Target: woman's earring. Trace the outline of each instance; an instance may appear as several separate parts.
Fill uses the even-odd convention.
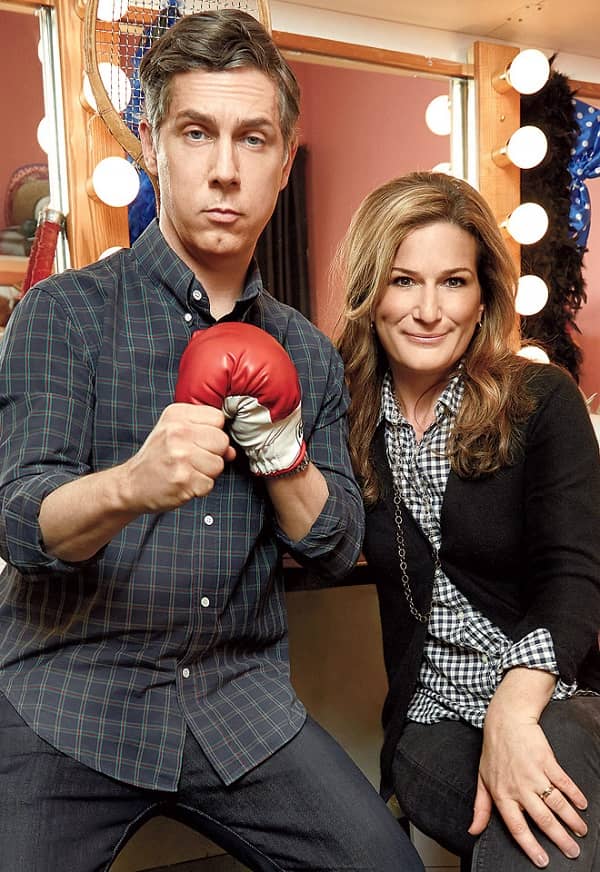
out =
[[[375,328],[374,321],[371,321],[370,324],[370,329],[373,334],[375,332]]]

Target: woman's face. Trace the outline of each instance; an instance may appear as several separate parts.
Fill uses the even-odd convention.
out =
[[[477,271],[477,243],[473,236],[458,226],[445,222],[436,222],[412,231],[398,247],[388,282],[373,312],[374,327],[386,355],[396,383],[433,384],[444,379],[467,349],[483,311],[482,296]]]

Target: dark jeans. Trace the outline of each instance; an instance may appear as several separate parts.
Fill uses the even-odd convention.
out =
[[[355,870],[419,872],[424,868],[403,830],[371,785],[337,743],[311,719],[296,737],[274,755],[230,787],[224,787],[193,737],[188,733],[179,790],[174,795],[131,787],[98,773],[59,752],[34,734],[0,693],[0,872],[98,872],[107,870],[125,841],[150,817],[159,813],[178,819],[200,831],[254,871],[277,872],[284,870]]]
[[[408,724],[397,747],[393,771],[395,789],[400,806],[416,827],[462,859],[462,870],[471,868],[475,872],[531,872],[535,867],[508,833],[499,815],[495,811],[488,826],[477,840],[467,833],[472,817],[483,732],[462,722],[443,721],[432,725]],[[530,822],[532,829],[549,856],[551,872],[591,872],[600,870],[600,697],[576,696],[569,700],[550,702],[542,716],[541,725],[558,761],[588,798],[588,810],[582,814],[588,826],[588,835],[578,841],[582,853],[577,860],[570,860]]]

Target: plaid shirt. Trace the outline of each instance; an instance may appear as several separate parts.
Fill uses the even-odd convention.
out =
[[[62,273],[30,291],[16,309],[0,347],[0,553],[9,564],[0,578],[0,688],[35,732],[61,751],[110,776],[142,787],[176,790],[186,729],[190,728],[223,781],[229,784],[268,757],[298,732],[306,715],[290,684],[281,554],[287,547],[299,562],[313,566],[324,576],[339,578],[352,567],[360,551],[363,531],[362,499],[351,472],[346,442],[346,399],[341,361],[329,341],[301,315],[266,294],[255,271],[228,320],[247,320],[265,329],[283,344],[297,367],[303,390],[303,418],[310,457],[327,478],[330,497],[306,538],[292,544],[276,524],[263,481],[250,475],[243,452],[228,466],[209,495],[163,514],[146,514],[129,523],[94,559],[74,565],[61,562],[44,551],[38,523],[39,504],[49,492],[74,478],[121,463],[139,449],[174,394],[179,359],[193,331],[214,323],[205,291],[153,224],[132,247],[83,270]]]
[[[464,720],[477,727],[482,727],[489,702],[506,671],[519,665],[558,674],[552,639],[548,629],[539,628],[515,643],[511,641],[464,597],[439,567],[435,577],[431,612],[417,687],[407,714],[408,719],[422,723],[433,723],[443,719]],[[402,499],[435,549],[439,549],[442,536],[440,523],[442,504],[450,467],[446,454],[447,441],[464,393],[464,386],[459,374],[450,381],[435,405],[435,420],[418,443],[414,431],[395,402],[389,371],[383,383],[381,415],[385,420],[386,451],[396,487],[400,489]],[[553,699],[564,699],[576,691],[576,685],[565,685],[559,678],[553,695]]]

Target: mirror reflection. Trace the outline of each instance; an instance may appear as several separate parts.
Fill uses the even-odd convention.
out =
[[[44,116],[44,101],[42,67],[38,54],[40,35],[39,21],[33,9],[25,7],[21,10],[11,5],[10,9],[0,7],[0,70],[5,86],[0,99],[1,117],[8,120],[0,156],[0,327],[5,326],[25,271],[39,211],[47,206],[49,199],[48,157],[38,141],[38,128]],[[43,124],[40,132],[43,139]]]

